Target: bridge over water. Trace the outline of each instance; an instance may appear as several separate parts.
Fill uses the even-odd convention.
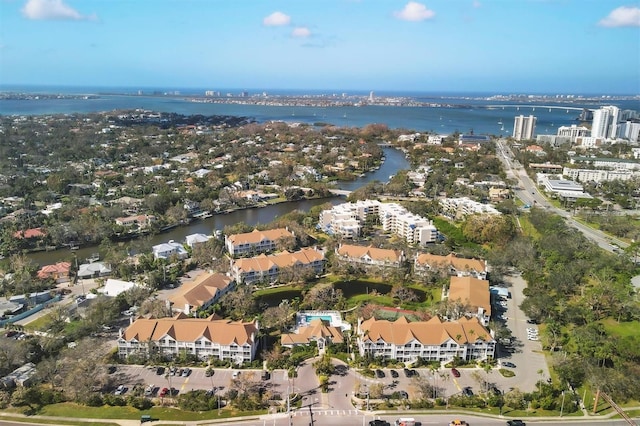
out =
[[[566,110],[568,114],[570,110],[578,111],[582,111],[585,109],[592,111],[596,111],[594,109],[577,107],[571,107],[552,105],[526,104],[517,104],[513,105],[486,105],[485,108],[493,109],[497,109],[514,108],[518,110],[522,109],[532,109],[534,112],[536,108],[543,109],[548,109],[549,111],[552,109]]]
[[[350,195],[352,191],[347,190],[335,189],[329,189],[329,193],[330,192],[335,195],[340,196],[345,196],[345,197]]]

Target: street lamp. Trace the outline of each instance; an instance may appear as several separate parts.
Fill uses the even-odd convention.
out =
[[[563,411],[565,399],[565,392],[563,389],[562,394],[562,402],[561,406],[560,417],[564,416],[563,415]]]

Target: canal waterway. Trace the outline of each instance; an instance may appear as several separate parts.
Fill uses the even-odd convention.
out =
[[[184,242],[186,236],[197,233],[211,235],[217,230],[223,230],[225,226],[232,225],[243,222],[249,225],[267,224],[279,217],[296,210],[307,212],[313,207],[328,202],[335,205],[346,201],[341,196],[332,198],[316,199],[281,203],[258,208],[238,210],[225,214],[219,214],[203,220],[192,221],[189,225],[174,228],[169,231],[151,236],[150,243],[154,245],[173,240],[179,242]],[[399,170],[408,169],[409,164],[404,154],[398,149],[383,147],[385,160],[380,168],[353,181],[339,183],[338,188],[352,191],[370,182],[375,181],[387,182],[390,176],[396,174]],[[72,252],[68,249],[30,253],[28,257],[41,266],[62,261],[69,261],[74,259],[74,252],[80,264],[86,259],[98,252],[98,246],[83,247]]]

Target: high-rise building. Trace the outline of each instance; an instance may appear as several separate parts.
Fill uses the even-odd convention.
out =
[[[529,140],[534,138],[535,128],[536,123],[537,119],[535,116],[531,115],[527,117],[521,115],[515,117],[514,123],[513,138],[518,141],[523,140]]]
[[[618,125],[618,121],[620,113],[620,108],[613,106],[604,106],[599,109],[594,111],[591,132],[591,136],[597,138],[615,139],[617,137]]]

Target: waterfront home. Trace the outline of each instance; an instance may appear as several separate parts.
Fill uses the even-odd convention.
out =
[[[336,248],[335,253],[340,260],[361,265],[368,266],[386,267],[399,268],[406,259],[403,251],[397,250],[377,248],[372,246],[364,246],[345,244],[341,244]]]
[[[461,303],[469,306],[470,311],[460,313],[469,316],[476,316],[483,325],[487,325],[491,316],[491,309],[489,283],[487,280],[478,279],[470,276],[466,276],[460,277],[451,277],[448,295],[443,295],[443,300],[446,296],[450,301],[460,301]]]
[[[328,321],[322,319],[318,317],[313,319],[306,325],[298,327],[294,332],[281,335],[281,346],[292,348],[301,345],[308,345],[312,342],[316,342],[320,354],[323,354],[327,345],[334,343],[343,343],[344,341],[341,330],[338,328],[330,325]]]
[[[263,281],[272,283],[277,281],[284,270],[293,270],[304,271],[304,273],[319,274],[323,272],[325,260],[324,252],[314,248],[305,248],[301,250],[291,253],[286,251],[272,255],[268,255],[262,254],[256,257],[231,260],[230,272],[237,282],[246,284]]]
[[[157,353],[172,358],[181,353],[193,355],[200,360],[206,360],[211,357],[221,360],[231,361],[239,364],[253,361],[258,347],[258,337],[259,325],[257,321],[245,322],[222,319],[212,316],[205,318],[190,318],[181,313],[173,317],[165,318],[138,318],[129,327],[120,330],[118,341],[118,354],[121,359],[136,354],[147,356]]]
[[[235,281],[230,277],[224,274],[219,273],[203,272],[195,278],[193,282],[182,284],[176,293],[170,296],[168,300],[170,303],[172,311],[177,312],[181,312],[188,315],[195,314],[198,310],[205,309],[214,303],[231,289],[235,286]]]
[[[110,297],[116,297],[120,294],[138,285],[134,282],[115,279],[108,279],[103,287],[98,289],[98,292]]]
[[[143,214],[145,215],[138,215],[123,217],[119,217],[115,219],[116,225],[127,227],[138,226],[139,228],[143,228],[152,224],[156,219],[154,215],[149,215]]]
[[[184,259],[188,257],[188,253],[186,249],[181,244],[171,240],[169,242],[156,245],[152,246],[152,251],[155,259],[168,259],[173,256],[175,256],[179,259]]]
[[[199,233],[188,235],[185,238],[185,244],[191,248],[198,244],[206,243],[210,238],[211,240],[212,236]]]
[[[458,357],[466,361],[482,360],[494,357],[496,343],[490,332],[475,318],[465,318],[452,322],[444,322],[436,316],[427,321],[410,322],[403,316],[394,321],[378,320],[373,317],[367,320],[359,319],[357,329],[357,344],[360,355],[375,358],[380,357],[386,360],[393,360],[408,363],[416,362],[419,358],[426,361],[448,362]]]
[[[77,277],[82,279],[86,279],[97,278],[107,276],[111,274],[112,270],[110,265],[106,263],[102,262],[94,262],[88,263],[80,264],[78,268]]]
[[[278,228],[268,230],[259,230],[255,229],[251,232],[238,234],[232,234],[225,237],[225,244],[229,253],[233,256],[239,256],[270,252],[276,250],[280,243],[294,242],[295,235],[286,228]]]
[[[70,262],[59,262],[52,265],[46,265],[41,268],[37,273],[37,277],[44,280],[48,279],[52,279],[58,283],[67,282],[70,280],[70,270],[71,266]]]
[[[43,228],[30,228],[32,229],[23,230],[14,232],[13,237],[17,239],[30,239],[43,238],[47,235],[46,234],[42,229]]]
[[[485,280],[487,277],[487,264],[485,260],[463,258],[457,257],[454,253],[444,256],[427,253],[420,253],[416,255],[414,262],[414,273],[417,275],[422,275],[429,272],[443,272],[449,275],[462,276],[469,276]]]

